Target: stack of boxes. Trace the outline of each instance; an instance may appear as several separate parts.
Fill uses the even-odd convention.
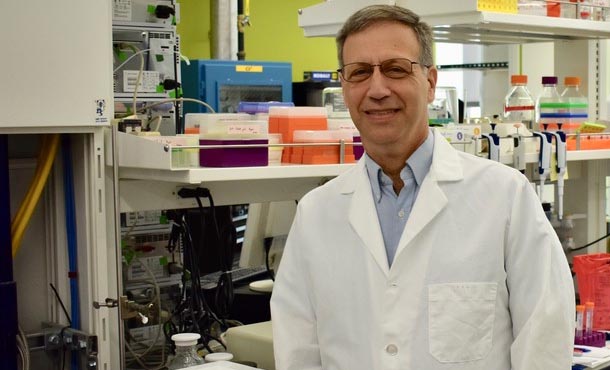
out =
[[[198,135],[200,146],[214,146],[206,148],[202,147],[199,152],[199,165],[203,167],[233,167],[264,166],[281,163],[300,164],[324,164],[353,163],[364,153],[361,145],[354,147],[353,142],[359,140],[358,132],[349,118],[328,118],[328,110],[323,107],[296,107],[284,104],[270,104],[264,107],[269,113],[261,112],[257,103],[250,103],[241,108],[256,108],[254,114],[246,113],[199,113],[187,114],[185,120],[185,133]],[[252,147],[231,147],[235,145],[250,145],[257,144]],[[304,146],[290,145],[282,147],[277,144],[300,144]],[[216,146],[227,146],[226,148]]]

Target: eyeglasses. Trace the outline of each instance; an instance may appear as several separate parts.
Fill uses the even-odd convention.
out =
[[[412,73],[413,69],[413,64],[421,64],[405,58],[395,58],[386,60],[378,64],[372,64],[361,62],[350,63],[343,66],[343,68],[337,70],[345,81],[350,82],[361,82],[371,77],[374,72],[374,67],[379,67],[382,74],[387,77],[393,79],[401,79],[406,77]]]

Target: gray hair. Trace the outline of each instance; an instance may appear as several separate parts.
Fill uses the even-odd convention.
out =
[[[420,46],[420,50],[419,63],[425,66],[429,66],[433,65],[433,37],[431,27],[426,23],[420,21],[420,17],[410,10],[399,6],[387,5],[371,5],[357,11],[348,18],[338,33],[336,37],[339,65],[343,68],[343,46],[348,36],[363,30],[372,25],[383,22],[395,22],[409,26],[415,33]]]

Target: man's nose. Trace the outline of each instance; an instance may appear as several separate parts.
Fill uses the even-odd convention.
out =
[[[388,79],[381,71],[380,66],[374,66],[372,75],[369,79],[369,87],[367,95],[372,98],[377,99],[381,99],[389,95],[390,91],[388,87]]]

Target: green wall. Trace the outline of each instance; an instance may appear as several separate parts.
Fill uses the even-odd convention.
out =
[[[303,81],[303,71],[310,70],[333,70],[337,68],[336,48],[332,37],[312,38],[303,37],[303,31],[298,26],[297,10],[321,2],[320,0],[250,0],[250,16],[251,26],[245,28],[244,39],[246,60],[265,61],[283,61],[292,63],[293,81]],[[178,32],[181,38],[181,47],[182,53],[191,59],[210,59],[210,0],[179,0],[180,6],[181,22],[178,26]]]

